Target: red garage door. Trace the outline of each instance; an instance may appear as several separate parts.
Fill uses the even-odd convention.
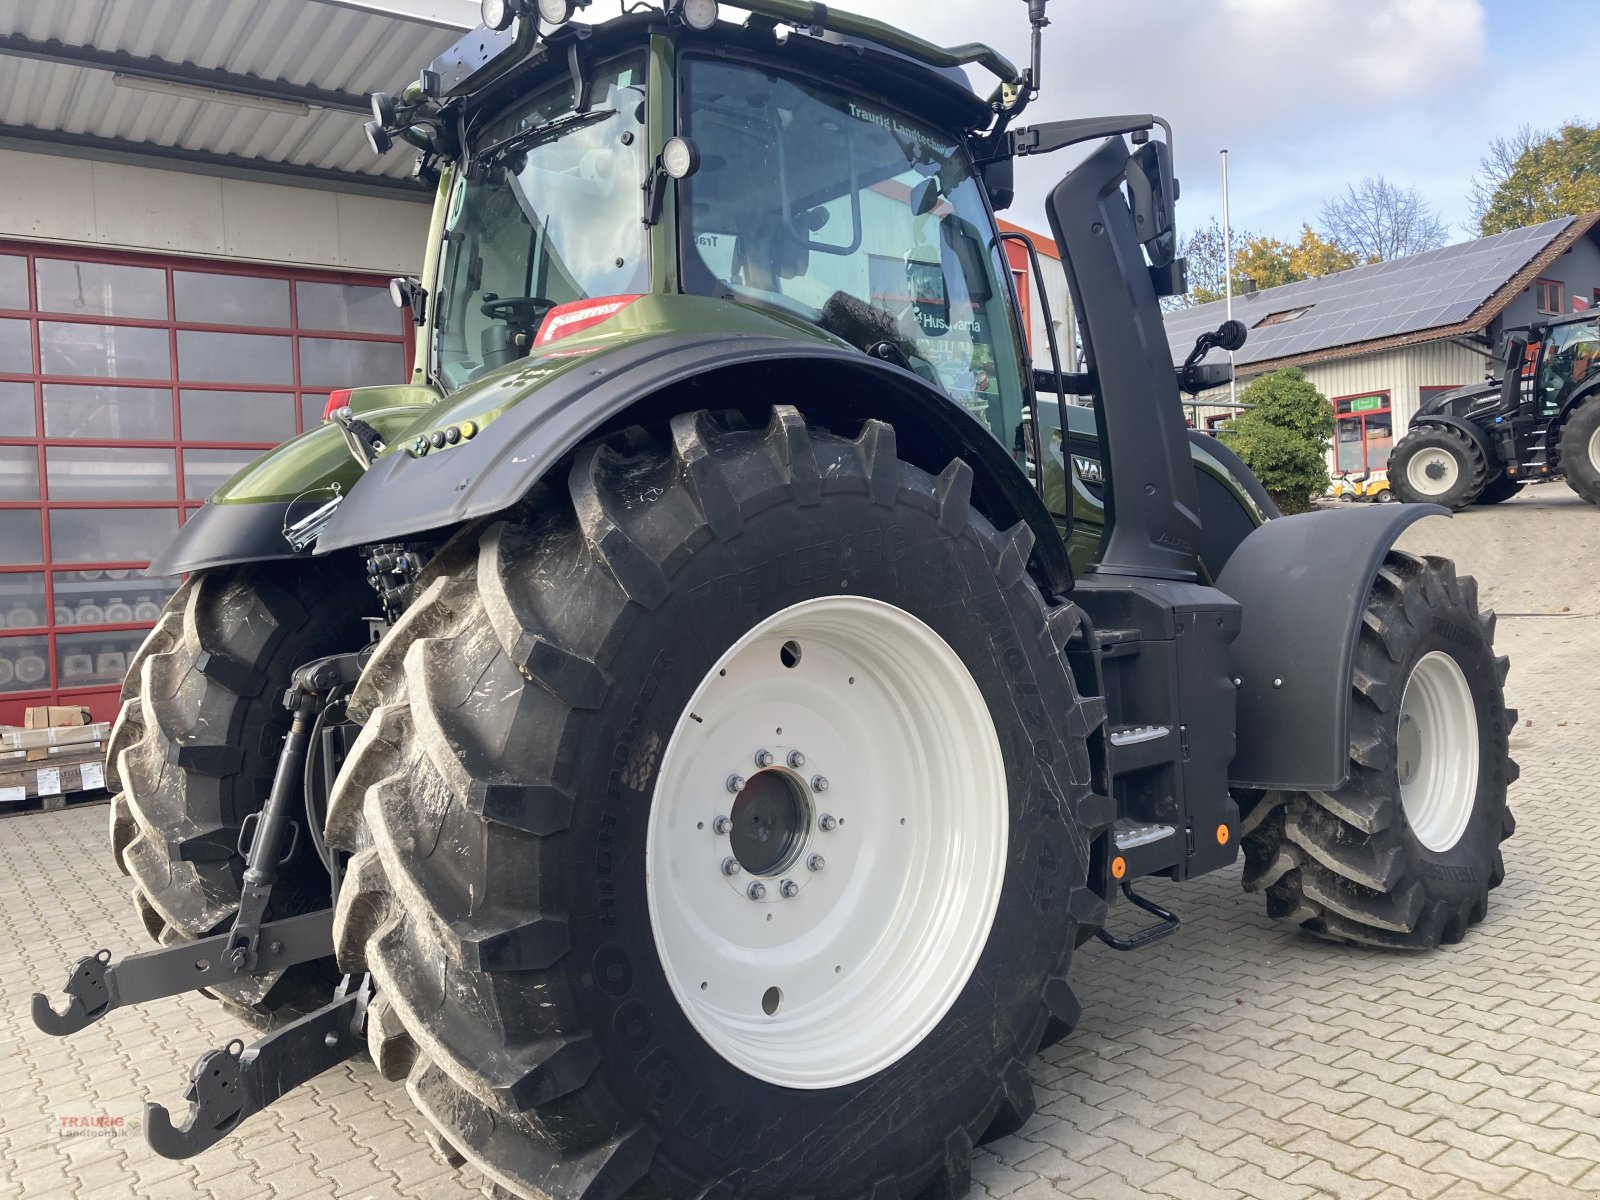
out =
[[[265,449],[318,422],[330,387],[403,379],[408,368],[407,326],[391,304],[384,279],[0,242],[0,723],[18,723],[28,705],[87,703],[99,719],[111,718],[125,667],[177,583],[146,578],[141,571],[194,509],[235,471]]]

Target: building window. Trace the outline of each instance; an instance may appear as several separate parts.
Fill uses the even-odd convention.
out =
[[[1255,329],[1294,321],[1311,311],[1313,306],[1304,306],[1271,313],[1264,317],[1255,324]]]
[[[1565,307],[1565,297],[1564,284],[1560,281],[1540,279],[1535,282],[1534,288],[1536,307],[1539,313],[1547,315],[1562,315]]]
[[[1335,446],[1335,470],[1339,473],[1370,473],[1385,470],[1393,443],[1393,428],[1389,394],[1384,392],[1339,398],[1334,401],[1336,423]]]
[[[0,242],[0,723],[20,723],[24,706],[87,703],[98,720],[114,716],[121,677],[178,581],[146,578],[142,570],[192,512],[231,475],[266,449],[319,422],[330,387],[401,380],[407,376],[409,323],[391,306],[384,280],[364,276]]]

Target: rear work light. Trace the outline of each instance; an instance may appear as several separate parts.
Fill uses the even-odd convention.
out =
[[[348,405],[353,389],[338,389],[331,392],[326,403],[322,417],[324,424],[331,419],[333,413],[340,408]]]
[[[535,345],[540,346],[582,332],[607,320],[640,299],[641,295],[624,295],[588,300],[584,300],[557,305],[546,314],[535,339]]]

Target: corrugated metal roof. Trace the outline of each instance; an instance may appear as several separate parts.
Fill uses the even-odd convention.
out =
[[[1431,251],[1235,297],[1232,314],[1250,328],[1249,340],[1234,358],[1238,366],[1296,358],[1339,348],[1388,341],[1427,331],[1487,326],[1500,309],[1488,303],[1575,224],[1575,218],[1567,217]],[[1224,300],[1168,313],[1165,322],[1174,363],[1182,363],[1200,333],[1216,328],[1226,318]]]
[[[373,90],[398,90],[460,34],[438,23],[306,0],[0,0],[0,37],[58,49],[67,58],[73,48],[85,48],[361,97]],[[47,142],[53,132],[88,139],[111,139],[143,149],[166,148],[331,170],[356,176],[404,178],[413,158],[399,148],[380,161],[368,150],[361,131],[362,117],[345,110],[315,107],[300,115],[264,109],[242,98],[164,94],[118,83],[114,71],[7,52],[0,44],[0,137],[22,135]]]

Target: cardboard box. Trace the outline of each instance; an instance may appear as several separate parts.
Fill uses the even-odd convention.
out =
[[[22,751],[44,750],[48,752],[56,749],[79,746],[105,741],[109,735],[110,722],[100,722],[92,724],[71,726],[48,726],[41,728],[25,728],[10,726],[0,726],[0,754]],[[34,756],[35,761],[42,756]]]
[[[90,709],[82,706],[38,706],[24,709],[24,729],[29,730],[41,730],[53,728],[72,728],[89,725],[91,721]],[[48,740],[43,745],[29,749],[27,756],[29,761],[40,761],[48,758]]]

